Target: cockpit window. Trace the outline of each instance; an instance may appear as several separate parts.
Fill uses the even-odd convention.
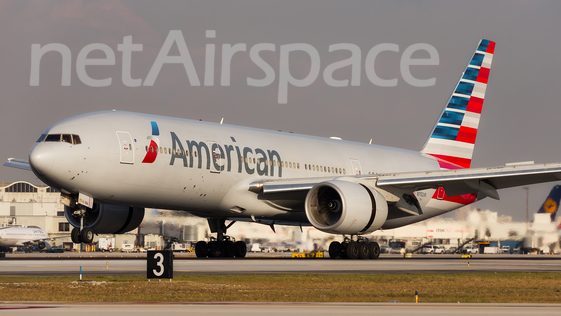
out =
[[[37,141],[38,142],[42,142],[43,140],[46,142],[66,142],[70,144],[75,144],[73,145],[81,144],[81,140],[79,135],[71,134],[51,134],[47,135],[43,134]]]
[[[74,134],[72,135],[73,141],[73,143],[74,145],[81,144],[81,140],[79,136]]]
[[[48,134],[42,134],[36,142],[40,142],[44,141],[47,135]]]
[[[72,136],[69,134],[62,134],[62,142],[66,142],[72,144]]]
[[[60,134],[49,134],[51,135],[47,135],[46,139],[45,137],[45,142],[60,142],[61,136]]]

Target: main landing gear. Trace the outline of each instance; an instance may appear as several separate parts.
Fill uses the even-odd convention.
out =
[[[86,210],[85,207],[80,205],[78,209],[74,211],[74,216],[79,216],[80,218],[81,227],[74,227],[71,232],[71,239],[73,243],[84,243],[88,244],[92,242],[94,238],[94,232],[89,228],[83,228],[83,224],[84,218],[86,214]]]
[[[357,241],[353,241],[352,238],[345,237],[344,241],[341,243],[337,241],[332,242],[329,247],[329,252],[330,258],[335,259],[341,258],[344,259],[377,259],[380,254],[380,248],[378,242],[369,242],[368,239],[358,236]]]
[[[195,246],[195,253],[198,258],[226,257],[230,258],[234,257],[239,258],[245,257],[247,251],[246,244],[242,241],[238,241],[234,242],[232,238],[225,235],[228,228],[232,226],[236,221],[232,221],[227,227],[225,224],[225,219],[221,218],[212,218],[208,220],[209,226],[212,233],[217,233],[217,238],[212,238],[208,243],[204,241],[198,241]]]

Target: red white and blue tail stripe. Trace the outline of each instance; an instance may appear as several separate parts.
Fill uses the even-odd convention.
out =
[[[436,157],[442,169],[458,169],[470,167],[479,123],[495,47],[495,42],[483,39],[480,42],[441,115],[421,152]]]

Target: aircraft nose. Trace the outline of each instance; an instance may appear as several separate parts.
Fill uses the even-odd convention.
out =
[[[29,162],[31,167],[34,172],[39,174],[44,175],[49,172],[52,167],[54,159],[53,155],[53,151],[50,145],[42,143],[44,144],[39,144],[34,147],[31,151],[29,155]]]

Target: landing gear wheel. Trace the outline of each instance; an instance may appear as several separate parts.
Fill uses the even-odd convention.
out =
[[[380,248],[378,243],[376,242],[372,242],[368,244],[369,252],[369,258],[372,259],[378,259],[380,255]]]
[[[340,252],[341,246],[340,242],[336,241],[334,241],[330,243],[329,248],[329,255],[331,259],[336,259],[340,258]]]
[[[85,228],[81,231],[80,235],[82,242],[88,244],[92,242],[94,238],[94,234],[92,230],[89,228]]]
[[[218,241],[212,241],[208,243],[208,247],[209,251],[208,256],[211,257],[220,257],[223,255],[224,251],[223,252],[224,244],[225,243]]]
[[[347,247],[346,252],[348,259],[358,259],[359,257],[359,246],[357,242],[352,241],[348,243]]]
[[[236,248],[235,247],[235,243],[232,241],[229,240],[224,242],[224,257],[226,257],[231,258],[235,256],[235,252]]]
[[[235,257],[238,258],[244,258],[246,254],[247,250],[247,248],[246,244],[242,241],[238,241],[234,243],[235,247]]]
[[[76,227],[72,229],[71,234],[71,239],[73,243],[81,243],[80,229],[77,227]]]
[[[359,258],[362,259],[369,259],[370,252],[369,245],[368,243],[364,242],[360,242],[358,243],[359,253]]]
[[[195,247],[195,251],[196,257],[201,258],[206,258],[208,254],[207,248],[209,247],[205,241],[200,241],[196,243]]]

